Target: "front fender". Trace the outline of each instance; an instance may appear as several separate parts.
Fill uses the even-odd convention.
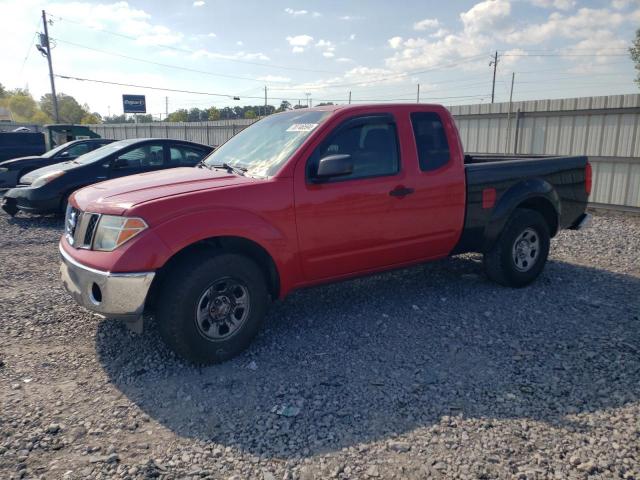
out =
[[[193,244],[209,239],[220,237],[238,237],[253,242],[266,251],[272,259],[278,271],[280,278],[282,292],[285,293],[294,282],[298,274],[296,254],[297,248],[295,233],[285,231],[286,225],[293,225],[293,222],[284,222],[284,228],[279,228],[275,223],[252,212],[240,209],[225,207],[187,213],[151,227],[153,231],[168,248],[168,255],[157,258],[157,263],[153,269],[159,269],[174,255]]]
[[[489,251],[494,245],[514,210],[524,203],[539,199],[548,203],[553,208],[557,220],[561,213],[561,203],[559,195],[550,183],[543,179],[539,178],[534,178],[521,181],[515,184],[502,194],[495,206],[485,230],[485,237],[482,251]]]

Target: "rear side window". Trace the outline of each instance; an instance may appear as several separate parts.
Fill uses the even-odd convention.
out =
[[[440,168],[448,163],[450,158],[450,152],[444,126],[438,114],[431,112],[415,112],[411,114],[411,120],[416,144],[420,167],[422,171],[431,171]]]
[[[203,150],[191,147],[185,146],[174,146],[170,148],[170,158],[172,163],[181,166],[193,166],[197,164],[206,154]]]

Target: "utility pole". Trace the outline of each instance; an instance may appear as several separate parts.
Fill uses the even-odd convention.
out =
[[[348,103],[351,104],[351,96],[352,92],[350,91],[349,90],[348,99]]]
[[[417,103],[420,103],[420,85],[418,82],[417,87]]]
[[[498,54],[497,49],[494,56],[494,58],[489,64],[489,66],[493,66],[493,77],[492,88],[491,103],[494,103],[495,93],[495,87],[496,73],[498,62]]]
[[[509,153],[508,150],[509,143],[511,136],[511,120],[512,104],[513,92],[514,86],[515,72],[512,72],[512,77],[510,94],[509,101],[508,113],[507,134],[507,144],[505,149],[505,153]]]
[[[310,97],[311,93],[310,92],[306,92],[305,94],[307,99],[307,108],[311,107],[310,106]]]
[[[54,75],[53,70],[50,43],[48,32],[48,28],[45,10],[42,10],[42,16],[44,32],[44,37],[40,36],[41,44],[44,43],[44,45],[40,45],[46,49],[46,56],[48,61],[48,65],[50,78],[52,98],[55,122],[59,124],[59,114],[57,98],[55,87]]]
[[[165,99],[165,120],[167,116],[168,118],[168,96],[166,96]]]
[[[265,84],[264,91],[265,107],[264,116],[267,116],[267,87]]]

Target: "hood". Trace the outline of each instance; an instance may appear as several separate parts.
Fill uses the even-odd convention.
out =
[[[34,170],[21,177],[20,182],[22,184],[26,184],[30,185],[38,178],[49,173],[57,171],[65,171],[73,169],[82,166],[82,165],[72,161],[68,161],[66,162],[58,163],[45,167]]]
[[[19,163],[25,161],[30,161],[42,159],[44,157],[38,156],[25,156],[27,157],[12,158],[14,159],[7,160],[0,162],[0,167],[9,168],[10,168],[15,165],[13,164]]]
[[[252,178],[230,174],[222,170],[210,170],[206,168],[182,167],[128,176],[99,183],[79,190],[75,195],[75,201],[81,210],[87,210],[98,213],[108,213],[121,214],[138,204],[163,198],[215,188],[227,187],[252,182]]]

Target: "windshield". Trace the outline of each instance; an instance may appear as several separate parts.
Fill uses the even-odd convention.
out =
[[[72,142],[67,142],[52,149],[41,156],[44,158],[51,158],[61,151],[62,150],[69,146]]]
[[[295,110],[289,112],[273,115],[259,121],[239,133],[210,154],[204,161],[207,166],[227,164],[232,166],[246,169],[249,175],[266,177],[275,175],[278,171],[304,141],[331,113],[330,111],[305,111]]]
[[[139,140],[125,140],[108,144],[104,146],[80,156],[75,159],[74,162],[82,164],[88,164],[98,160],[102,160],[103,159],[110,154],[122,149]]]

